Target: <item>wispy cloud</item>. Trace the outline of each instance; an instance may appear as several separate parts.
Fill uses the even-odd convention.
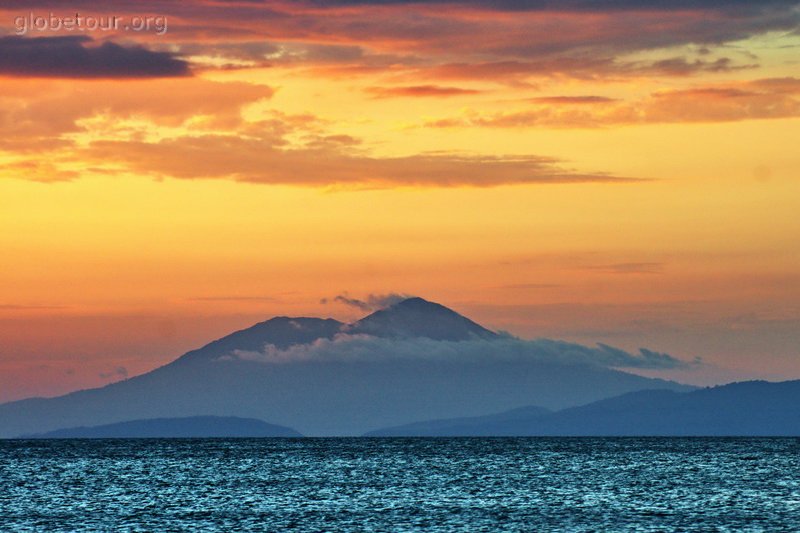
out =
[[[663,272],[664,264],[657,262],[631,262],[629,263],[619,263],[604,265],[594,265],[586,267],[586,269],[615,274],[659,274]]]
[[[204,302],[225,302],[229,301],[234,302],[275,302],[279,301],[275,297],[267,296],[206,296],[202,297],[195,297],[187,298],[187,301]]]
[[[127,379],[129,374],[127,369],[122,366],[116,366],[113,370],[106,372],[102,372],[98,373],[98,377],[105,379],[118,378],[123,379]]]
[[[368,187],[372,188],[405,186],[442,187],[485,187],[558,183],[622,183],[639,181],[643,179],[603,173],[590,173],[574,171],[564,168],[551,158],[529,155],[484,156],[455,154],[422,154],[403,157],[374,157],[341,149],[337,146],[284,149],[280,138],[244,138],[227,135],[193,135],[152,142],[132,141],[99,141],[92,144],[84,154],[88,159],[122,164],[136,172],[152,175],[185,179],[212,178],[264,184],[284,184],[310,186]]]
[[[607,97],[592,95],[566,96],[560,96],[547,96],[530,98],[528,101],[536,104],[565,105],[588,104],[605,104],[618,101],[618,99]]]
[[[346,292],[331,298],[325,298],[321,299],[321,303],[325,304],[330,303],[339,303],[364,311],[369,312],[385,308],[412,297],[411,295],[400,293],[376,294],[370,294],[364,299],[360,299],[349,296]]]
[[[415,86],[381,87],[370,87],[365,90],[376,98],[409,97],[448,97],[478,94],[482,91],[449,86],[429,85],[417,85]]]
[[[670,123],[729,122],[746,120],[787,118],[800,116],[800,79],[789,77],[760,79],[712,85],[700,85],[688,88],[654,92],[646,98],[630,101],[560,97],[530,98],[528,108],[495,112],[483,112],[467,109],[459,116],[428,120],[424,125],[428,127],[441,128],[481,127],[492,128],[526,128],[542,126],[560,128],[599,128],[607,126]]]

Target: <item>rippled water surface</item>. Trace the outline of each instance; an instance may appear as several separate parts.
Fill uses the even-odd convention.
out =
[[[474,439],[321,439],[0,441],[0,531],[128,530],[133,531],[197,530],[281,530],[292,527],[316,531],[377,530],[383,531],[610,530],[768,530],[800,530],[800,439],[684,439],[478,438]]]

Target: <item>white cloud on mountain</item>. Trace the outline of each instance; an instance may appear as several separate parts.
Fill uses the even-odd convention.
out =
[[[664,369],[688,368],[702,363],[699,359],[689,362],[678,359],[670,355],[641,348],[637,354],[603,344],[592,347],[561,341],[547,339],[525,340],[505,335],[498,339],[476,339],[464,341],[439,341],[427,338],[383,338],[360,334],[354,335],[340,334],[331,339],[318,339],[312,343],[295,345],[283,350],[269,344],[260,352],[237,350],[219,360],[237,360],[276,364],[284,364],[303,361],[331,361],[374,362],[402,359],[451,361],[477,363],[492,360],[526,360],[544,363],[594,366],[608,368]]]

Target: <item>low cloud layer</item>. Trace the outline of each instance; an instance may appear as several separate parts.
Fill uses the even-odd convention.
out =
[[[374,362],[402,359],[450,361],[464,363],[474,363],[492,361],[526,361],[555,364],[586,365],[609,368],[652,369],[674,369],[687,368],[700,364],[699,360],[690,363],[666,354],[640,348],[639,353],[630,353],[621,349],[602,344],[592,347],[567,342],[546,339],[524,340],[509,336],[494,340],[438,341],[426,338],[391,339],[362,335],[341,334],[332,339],[320,339],[310,344],[296,345],[284,350],[279,349],[272,345],[267,345],[263,352],[236,351],[221,360],[240,360],[276,364],[283,364],[304,361],[333,361]]]

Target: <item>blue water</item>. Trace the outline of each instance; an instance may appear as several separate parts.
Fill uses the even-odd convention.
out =
[[[398,439],[321,439],[0,441],[0,531],[112,531],[283,530],[289,528],[319,531],[523,531],[550,530],[579,531],[614,530],[623,531],[800,530],[800,439],[554,438]]]

